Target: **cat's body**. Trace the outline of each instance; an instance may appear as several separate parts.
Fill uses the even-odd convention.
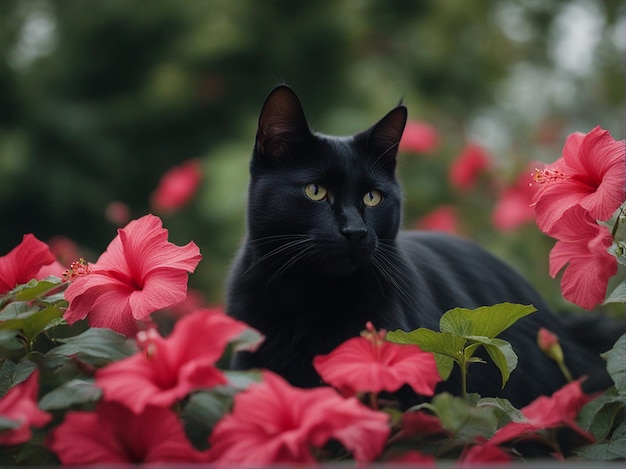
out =
[[[505,302],[532,304],[539,311],[519,321],[500,337],[511,342],[519,357],[519,363],[503,391],[498,371],[493,364],[476,364],[470,369],[468,390],[482,395],[507,397],[518,407],[540,395],[552,393],[566,383],[556,364],[540,352],[536,344],[538,328],[544,326],[560,336],[567,362],[574,375],[591,375],[589,383],[593,389],[610,385],[598,352],[579,346],[533,288],[511,268],[471,242],[443,234],[399,231],[401,220],[401,191],[395,176],[396,149],[406,122],[406,109],[400,105],[370,129],[352,137],[329,137],[310,132],[297,97],[289,87],[279,86],[269,95],[261,114],[251,169],[248,212],[248,236],[233,266],[227,292],[227,313],[257,328],[267,338],[255,353],[239,353],[234,363],[237,368],[265,367],[282,375],[293,384],[306,387],[322,384],[312,366],[313,356],[328,353],[345,340],[358,335],[370,320],[376,328],[412,330],[422,326],[438,331],[440,315],[455,307],[473,308]],[[440,387],[458,393],[461,387],[457,375]]]

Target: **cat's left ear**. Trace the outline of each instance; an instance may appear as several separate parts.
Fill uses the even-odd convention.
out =
[[[256,139],[256,149],[258,154],[269,159],[279,159],[285,156],[290,146],[304,141],[311,135],[302,106],[295,92],[289,87],[285,85],[278,85],[270,94],[264,104],[260,115]]]
[[[376,158],[383,156],[389,159],[395,159],[400,141],[407,121],[407,107],[400,105],[392,110],[373,126],[365,132],[363,136],[367,139],[367,147],[368,153]]]

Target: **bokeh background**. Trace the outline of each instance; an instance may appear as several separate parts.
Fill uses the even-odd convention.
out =
[[[94,261],[127,220],[152,212],[160,215],[174,243],[197,242],[204,257],[189,284],[209,303],[220,304],[227,267],[244,233],[248,165],[260,107],[272,86],[285,81],[299,93],[312,128],[330,134],[350,134],[370,126],[402,99],[408,107],[411,121],[430,129],[431,143],[422,149],[404,145],[399,158],[399,172],[406,193],[405,227],[434,225],[474,239],[514,264],[543,292],[557,309],[575,309],[561,298],[558,279],[548,278],[548,253],[553,243],[522,215],[523,209],[505,207],[506,214],[519,210],[521,220],[503,228],[493,217],[507,190],[525,192],[519,175],[528,175],[531,161],[553,162],[558,157],[569,132],[587,132],[597,125],[609,130],[616,139],[624,139],[624,67],[626,11],[620,0],[456,0],[434,1],[321,0],[316,2],[235,0],[101,0],[1,0],[0,11],[0,256],[11,250],[27,232],[58,246],[74,246],[88,261]],[[164,173],[190,160],[198,162],[202,177],[190,201],[168,210],[155,203],[154,195]],[[449,175],[456,161],[471,149],[483,156],[471,184],[463,187]]]

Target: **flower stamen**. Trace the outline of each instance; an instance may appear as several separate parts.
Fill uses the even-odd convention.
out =
[[[91,270],[89,269],[88,262],[83,258],[81,258],[77,261],[72,262],[69,269],[63,272],[62,277],[63,282],[69,283],[79,278],[87,275],[91,273]]]
[[[569,176],[559,171],[550,169],[543,169],[535,168],[535,172],[530,174],[534,181],[539,184],[544,184],[560,180],[569,179]],[[528,186],[532,186],[532,181]]]

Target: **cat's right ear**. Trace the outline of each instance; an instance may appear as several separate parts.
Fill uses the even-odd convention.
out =
[[[263,106],[259,119],[255,148],[257,155],[271,159],[279,159],[287,153],[290,144],[301,142],[311,135],[302,106],[295,92],[289,87],[285,85],[279,85],[270,93]]]

